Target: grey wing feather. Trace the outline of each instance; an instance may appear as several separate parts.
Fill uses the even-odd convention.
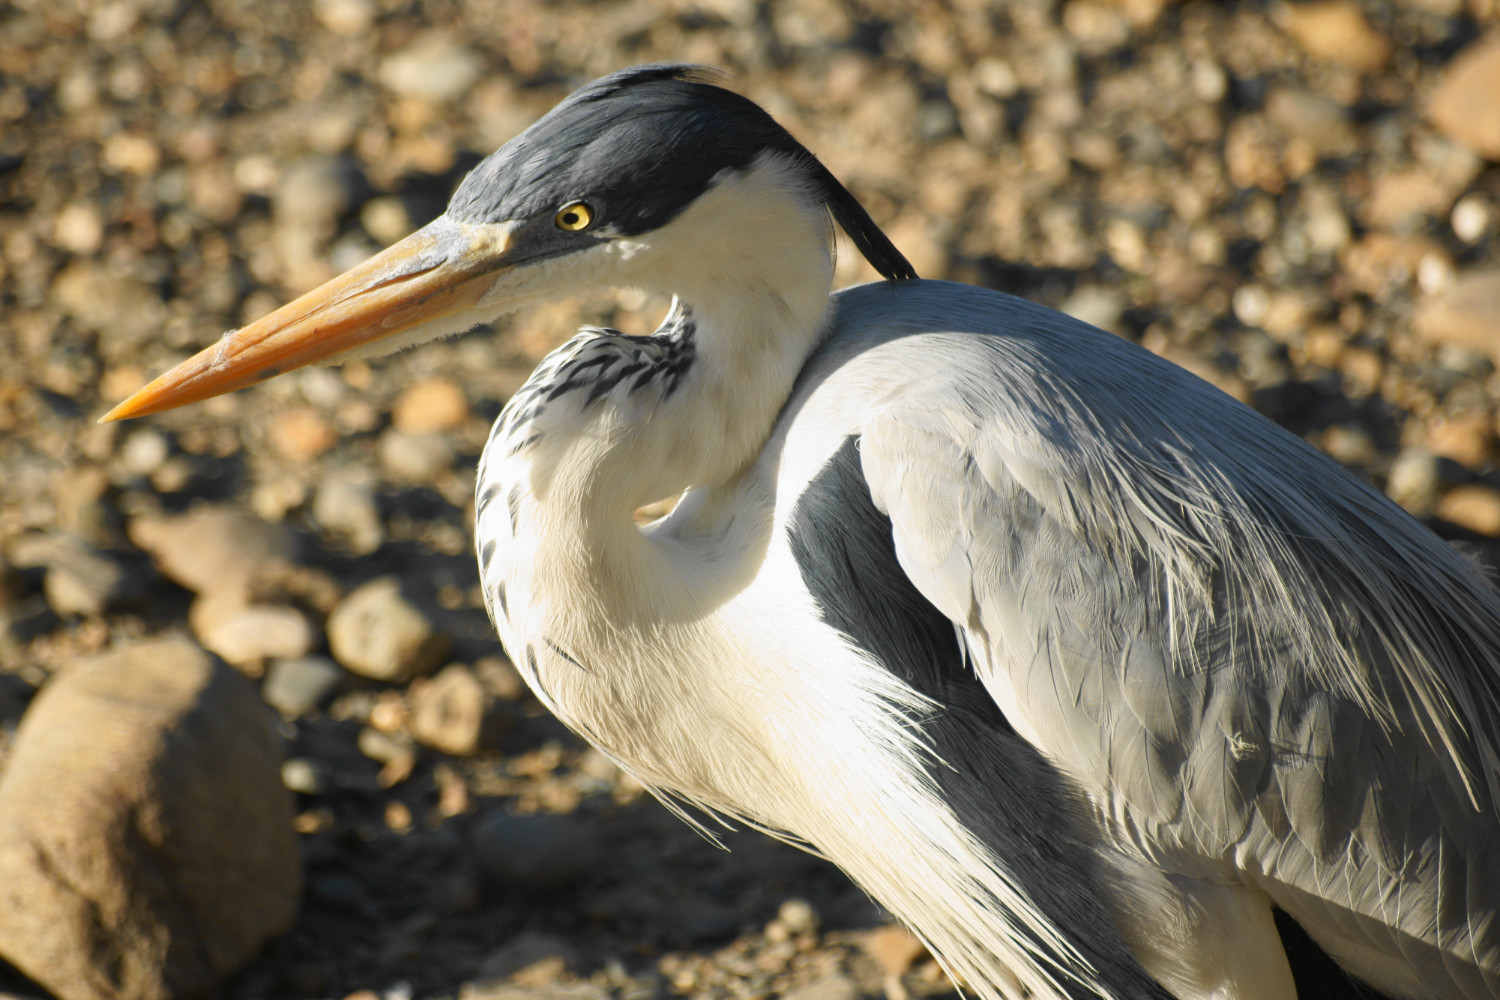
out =
[[[964,631],[976,671],[1020,731],[1084,785],[1106,815],[1125,818],[1139,839],[1217,864],[1231,857],[1315,934],[1320,926],[1369,939],[1468,991],[1476,982],[1496,989],[1500,958],[1496,743],[1500,728],[1500,599],[1473,567],[1377,493],[1301,442],[1198,380],[1137,348],[1042,310],[1009,299],[1011,314],[974,325],[990,337],[925,335],[921,349],[964,360],[927,362],[924,375],[884,399],[862,426],[861,457],[874,502],[889,517],[900,563],[918,589]]]

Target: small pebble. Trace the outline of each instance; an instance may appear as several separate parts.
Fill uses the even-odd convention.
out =
[[[425,745],[455,756],[468,756],[481,749],[494,734],[496,718],[493,700],[479,679],[464,665],[453,664],[431,677],[413,682],[410,694],[412,709],[411,729],[416,739]]]
[[[1455,204],[1450,217],[1450,224],[1456,236],[1465,243],[1472,244],[1478,243],[1484,236],[1490,225],[1492,212],[1483,195],[1472,194],[1464,197]]]
[[[1488,354],[1496,363],[1500,365],[1500,337],[1496,336],[1496,317],[1500,315],[1500,267],[1491,267],[1458,273],[1445,281],[1442,293],[1425,298],[1420,302],[1413,321],[1414,328],[1424,340],[1440,344],[1453,345]]]
[[[528,688],[512,663],[506,658],[499,656],[487,656],[476,660],[473,665],[473,671],[483,683],[487,691],[499,699],[510,702],[518,701],[527,694]]]
[[[95,616],[121,603],[140,581],[132,580],[124,564],[115,558],[71,536],[59,534],[25,536],[11,545],[9,564],[17,568],[45,568],[43,592],[51,609],[60,616]]]
[[[287,789],[296,793],[315,797],[324,793],[326,785],[321,766],[317,761],[306,758],[289,758],[283,764],[281,770],[282,782]]]
[[[330,647],[335,658],[350,672],[374,679],[401,682],[435,667],[449,647],[447,637],[435,631],[425,615],[402,596],[400,584],[395,577],[383,577],[361,586],[346,596],[330,614],[327,628]]]
[[[805,900],[797,898],[785,900],[778,910],[777,919],[793,936],[817,932],[820,924],[819,916],[812,904]]]
[[[1191,87],[1195,96],[1208,103],[1217,103],[1225,97],[1228,91],[1228,76],[1221,66],[1212,60],[1204,58],[1193,61],[1191,73]]]
[[[1233,294],[1232,303],[1235,316],[1240,322],[1249,327],[1259,327],[1266,319],[1270,309],[1270,298],[1263,286],[1252,284],[1240,286]]]
[[[106,557],[90,554],[50,568],[44,580],[44,594],[50,607],[60,616],[97,616],[120,601],[128,592],[130,580],[120,564]]]
[[[1059,310],[1082,321],[1105,330],[1118,331],[1126,303],[1123,296],[1116,290],[1093,285],[1088,285],[1078,289],[1058,306]]]
[[[413,817],[410,809],[405,803],[398,801],[389,801],[386,806],[384,816],[386,826],[393,831],[399,833],[407,833],[413,826]]]
[[[1452,261],[1444,254],[1433,253],[1425,255],[1419,261],[1416,274],[1418,287],[1427,295],[1437,295],[1447,290],[1454,283],[1455,271]]]
[[[983,92],[995,98],[1006,99],[1014,96],[1020,89],[1020,84],[1015,71],[1009,63],[995,56],[986,56],[975,62],[972,72],[975,85]]]
[[[240,588],[259,568],[271,562],[295,558],[298,548],[295,536],[284,526],[270,524],[230,506],[216,506],[173,517],[138,516],[128,523],[127,532],[134,543],[151,554],[162,574],[195,592]]]
[[[334,470],[319,481],[312,508],[312,515],[319,527],[335,537],[355,554],[364,555],[378,550],[385,540],[385,531],[371,481],[364,473]]]
[[[366,756],[379,763],[387,764],[411,755],[412,751],[408,744],[392,736],[372,728],[367,727],[361,729],[357,738],[358,749]]]
[[[103,163],[116,171],[145,177],[155,173],[160,162],[161,152],[155,141],[149,136],[126,132],[117,132],[106,140],[102,150]]]
[[[319,22],[335,33],[348,36],[357,35],[371,27],[377,17],[377,9],[372,0],[317,0],[315,11]]]
[[[379,72],[380,82],[394,93],[408,97],[419,97],[438,104],[454,101],[477,82],[484,71],[484,62],[472,49],[441,33],[433,32],[418,39],[383,60]]]
[[[1439,457],[1423,449],[1407,448],[1397,455],[1391,466],[1388,477],[1386,491],[1390,498],[1417,516],[1424,516],[1432,510],[1442,485],[1441,467]]]
[[[472,806],[472,797],[469,790],[468,784],[460,773],[447,763],[439,763],[434,768],[434,779],[438,785],[439,795],[437,814],[445,818],[461,815],[468,812]]]
[[[901,977],[907,973],[917,961],[927,954],[926,946],[906,928],[897,924],[872,931],[862,941],[864,949],[887,976]]]
[[[127,472],[134,476],[147,477],[156,471],[169,457],[170,447],[165,434],[154,428],[144,428],[133,432],[125,439],[120,450],[121,461]]]
[[[406,433],[393,427],[382,434],[378,444],[378,455],[382,470],[395,482],[418,484],[428,484],[453,467],[456,457],[452,448],[441,434],[429,433],[417,435]]]
[[[1456,487],[1444,496],[1438,504],[1436,510],[1437,517],[1479,534],[1493,538],[1500,537],[1500,491],[1493,487],[1479,484],[1470,484]]]
[[[469,407],[463,390],[456,382],[442,378],[430,378],[417,381],[406,387],[398,397],[392,409],[393,426],[403,434],[422,435],[453,429],[465,421],[469,414]]]
[[[291,606],[279,605],[249,604],[212,614],[195,624],[198,637],[204,646],[231,664],[244,665],[270,658],[297,659],[309,653],[316,643],[316,632],[303,612]]]
[[[232,175],[235,186],[244,194],[267,195],[273,192],[281,177],[281,167],[277,160],[265,154],[252,153],[237,160],[232,169]]]
[[[332,157],[313,155],[298,161],[283,169],[272,199],[272,209],[279,223],[313,230],[332,225],[355,204],[367,186],[354,161]]]
[[[53,277],[49,292],[50,300],[82,327],[96,332],[99,338],[99,354],[112,363],[136,359],[136,352],[159,333],[165,311],[160,291],[136,278],[114,273],[107,268],[89,259],[79,258]]]
[[[295,463],[306,463],[315,459],[333,447],[339,441],[339,434],[329,421],[316,410],[310,407],[296,407],[276,413],[266,433],[271,446],[277,453]]]
[[[103,242],[104,228],[103,221],[94,205],[83,202],[73,202],[63,208],[54,221],[54,243],[60,248],[74,253],[86,255],[97,252]]]
[[[344,671],[332,660],[319,656],[273,659],[268,668],[261,688],[263,700],[286,716],[295,717],[307,714],[324,704],[332,695],[344,677]]]
[[[1482,470],[1488,466],[1496,444],[1492,415],[1487,408],[1477,408],[1455,415],[1435,415],[1425,422],[1421,444],[1430,452],[1476,470]]]
[[[622,772],[618,765],[607,755],[593,747],[588,747],[581,755],[578,762],[579,772],[606,786],[617,780]]]
[[[404,734],[411,726],[411,713],[401,692],[393,690],[379,692],[370,708],[368,722],[370,726],[386,734],[395,735]]]
[[[1500,35],[1492,34],[1462,49],[1443,66],[1437,84],[1428,95],[1426,114],[1444,135],[1491,160],[1500,161],[1500,102],[1494,98],[1500,91]]]
[[[382,244],[393,244],[409,234],[414,228],[406,209],[400,198],[393,196],[384,196],[367,201],[360,211],[360,222],[373,239]]]
[[[1367,467],[1375,461],[1378,451],[1375,443],[1368,431],[1359,426],[1347,424],[1337,424],[1329,427],[1324,433],[1320,443],[1323,450],[1331,457],[1342,464],[1362,468]]]
[[[1391,56],[1393,45],[1387,37],[1372,25],[1354,0],[1314,0],[1304,3],[1279,3],[1272,9],[1275,22],[1313,59],[1347,67],[1359,72],[1373,72],[1381,68]]]

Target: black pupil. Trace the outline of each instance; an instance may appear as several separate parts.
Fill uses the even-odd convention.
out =
[[[563,217],[564,223],[569,226],[577,225],[579,221],[579,216],[577,212],[569,211]]]

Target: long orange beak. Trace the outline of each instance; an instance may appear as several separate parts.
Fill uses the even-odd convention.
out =
[[[461,225],[442,217],[340,276],[217,342],[154,380],[100,418],[104,422],[152,414],[257,384],[287,371],[355,351],[368,344],[449,317],[459,317],[476,306],[508,267],[509,233],[505,228]],[[476,315],[471,326],[491,317]]]

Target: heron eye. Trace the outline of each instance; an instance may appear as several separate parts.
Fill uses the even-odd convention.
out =
[[[555,217],[556,225],[561,229],[571,232],[578,232],[587,228],[593,220],[593,212],[589,205],[581,201],[572,203],[561,209]]]

